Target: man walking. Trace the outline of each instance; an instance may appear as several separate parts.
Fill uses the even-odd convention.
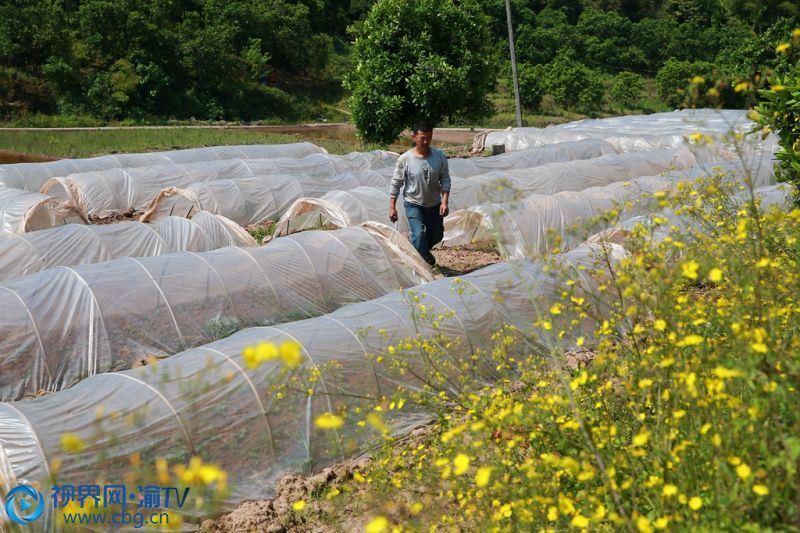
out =
[[[444,231],[443,219],[449,212],[448,204],[451,184],[447,159],[443,152],[430,146],[434,127],[428,122],[422,121],[414,124],[412,131],[412,138],[416,143],[414,147],[402,154],[398,160],[390,186],[389,218],[394,223],[398,219],[396,201],[401,189],[404,185],[403,196],[404,206],[411,232],[411,242],[420,255],[432,266],[437,262],[429,250],[442,240]]]

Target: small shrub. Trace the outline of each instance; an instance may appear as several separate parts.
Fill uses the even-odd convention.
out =
[[[620,73],[615,77],[610,91],[610,95],[614,104],[618,105],[620,109],[632,108],[638,100],[644,88],[644,81],[641,75],[625,71]]]
[[[518,75],[520,98],[521,104],[524,109],[530,112],[534,112],[538,111],[541,105],[544,94],[544,90],[542,78],[542,69],[538,66],[522,63],[518,65]],[[513,87],[513,80],[509,80],[509,87]]]
[[[569,110],[584,112],[596,111],[602,108],[603,85],[600,76],[575,58],[571,53],[566,52],[559,54],[553,62],[541,68],[545,88],[558,104]]]

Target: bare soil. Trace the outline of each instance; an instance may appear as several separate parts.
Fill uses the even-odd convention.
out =
[[[502,259],[493,244],[487,243],[475,243],[465,246],[443,247],[431,251],[438,262],[434,271],[436,278],[442,277],[462,275],[495,263],[500,263]]]
[[[133,209],[130,209],[124,213],[110,216],[111,217],[100,218],[94,215],[89,215],[89,220],[91,224],[101,225],[106,224],[112,224],[122,222],[138,221],[144,211],[137,211]]]
[[[312,476],[286,476],[279,482],[275,499],[246,502],[240,505],[233,511],[215,520],[207,520],[202,523],[201,530],[206,533],[295,532],[337,533],[342,532],[363,531],[375,511],[367,502],[368,485],[351,482],[355,473],[364,471],[370,465],[370,458],[366,456],[331,466]],[[396,442],[395,450],[408,450],[428,440],[438,427],[434,424],[429,424],[418,428]],[[392,504],[398,514],[390,518],[397,519],[408,513],[403,496],[399,495]],[[293,510],[293,504],[300,500],[307,502],[305,508],[299,512]],[[330,498],[322,497],[334,488],[341,489],[341,494]]]
[[[33,162],[44,162],[57,160],[61,158],[45,154],[29,153],[0,149],[0,164],[26,163]]]
[[[253,126],[248,129],[272,133],[293,134],[302,136],[303,138],[333,140],[353,142],[358,141],[355,127],[349,123],[315,123],[309,124],[262,126]],[[435,143],[460,144],[472,144],[476,134],[489,130],[469,128],[435,128]],[[407,130],[400,134],[400,144],[407,144],[411,138],[411,132]]]

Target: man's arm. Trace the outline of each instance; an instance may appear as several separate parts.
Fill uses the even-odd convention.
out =
[[[443,159],[442,168],[440,174],[440,183],[442,194],[442,200],[440,208],[440,215],[444,217],[449,214],[449,198],[451,186],[451,182],[447,157],[442,154]]]
[[[396,207],[396,200],[405,181],[405,165],[403,159],[399,158],[397,163],[394,172],[390,185],[390,189],[389,194],[390,198],[389,207],[389,220],[394,223],[398,220],[398,215]]]

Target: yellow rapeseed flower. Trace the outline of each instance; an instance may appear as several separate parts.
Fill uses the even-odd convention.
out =
[[[85,443],[81,437],[76,434],[72,433],[62,433],[60,438],[61,442],[61,446],[64,452],[69,453],[78,453],[82,451],[85,447]]]
[[[340,417],[327,412],[315,418],[315,426],[321,429],[338,429],[342,427],[344,420]]]
[[[698,510],[702,507],[703,503],[702,499],[697,496],[695,496],[690,499],[688,503],[689,507],[693,510]]]
[[[453,461],[454,465],[454,473],[457,475],[461,475],[467,472],[469,468],[470,464],[470,457],[462,453],[456,455]]]
[[[492,467],[480,467],[477,472],[475,478],[475,483],[477,487],[483,487],[487,486],[491,477]]]
[[[726,379],[740,377],[744,374],[739,370],[725,368],[727,367],[717,366],[713,371],[714,375],[722,379]]]
[[[365,529],[365,533],[384,533],[389,531],[389,522],[387,518],[383,516],[376,516],[368,523]]]
[[[662,319],[658,319],[654,321],[654,328],[659,331],[663,331],[665,330],[667,325],[665,321]]]
[[[681,340],[676,343],[676,346],[680,347],[691,346],[697,345],[702,343],[704,339],[699,335],[693,334],[685,337]]]
[[[632,442],[633,446],[640,447],[645,445],[648,443],[650,436],[650,432],[646,430],[643,430],[633,437]]]
[[[587,528],[589,524],[589,520],[585,517],[580,514],[576,514],[571,521],[571,525],[574,527],[583,529]]]
[[[789,49],[791,45],[788,43],[780,43],[777,47],[776,45],[775,51],[778,53],[784,53]]]
[[[761,342],[755,342],[751,344],[751,350],[752,348],[755,352],[762,353],[767,353],[768,349],[767,345]]]
[[[303,510],[304,509],[306,505],[305,501],[301,499],[295,502],[292,507],[294,511],[298,512]]]
[[[662,494],[665,496],[672,496],[677,494],[678,493],[678,489],[675,485],[669,484],[665,484],[662,490]]]
[[[283,363],[290,368],[298,367],[302,360],[301,347],[297,342],[291,341],[283,342],[279,349],[279,356]]]
[[[751,473],[751,468],[746,464],[741,464],[736,468],[736,472],[738,476],[742,479],[746,479],[750,477]]]
[[[638,530],[642,533],[652,533],[653,530],[649,520],[646,516],[642,515],[637,518],[636,525]]]
[[[765,496],[769,494],[769,489],[765,485],[757,484],[755,485],[754,485],[752,489],[754,493],[760,496]]]
[[[719,282],[722,278],[722,274],[723,276],[722,270],[718,268],[712,268],[709,273],[708,278],[713,282]]]

